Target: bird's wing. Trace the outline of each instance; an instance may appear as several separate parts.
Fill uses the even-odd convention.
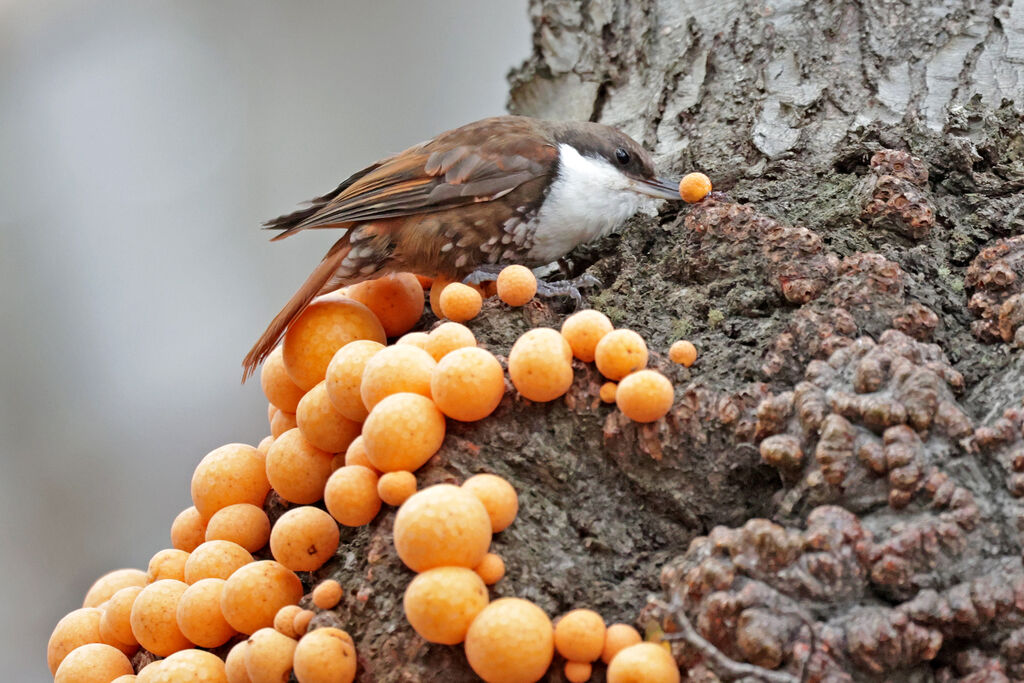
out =
[[[552,172],[558,150],[551,144],[538,144],[537,130],[530,120],[513,117],[503,117],[483,121],[443,134],[432,140],[385,159],[350,177],[331,193],[313,201],[310,207],[267,223],[267,227],[284,231],[275,240],[302,229],[329,227],[347,227],[351,224],[448,209],[461,205],[490,201],[510,192],[523,183]]]

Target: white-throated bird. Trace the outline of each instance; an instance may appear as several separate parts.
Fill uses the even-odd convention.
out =
[[[306,229],[335,228],[346,231],[275,318],[242,362],[246,379],[274,348],[291,323],[316,296],[393,271],[461,279],[477,269],[515,263],[534,267],[557,261],[579,245],[609,234],[640,209],[652,209],[656,200],[680,199],[678,183],[657,177],[650,155],[634,139],[611,127],[593,122],[553,122],[512,115],[483,119],[452,130],[356,172],[328,194],[313,200],[306,208],[267,222],[266,228],[282,231],[274,241]]]

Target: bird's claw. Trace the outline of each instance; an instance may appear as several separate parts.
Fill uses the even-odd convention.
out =
[[[567,296],[572,299],[577,310],[582,306],[583,298],[579,288],[595,287],[601,284],[600,280],[590,273],[584,273],[573,279],[550,282],[539,280],[537,294],[544,297]]]
[[[462,282],[468,285],[478,285],[483,282],[496,280],[498,274],[502,270],[503,266],[491,264],[486,264],[481,266],[464,278]]]

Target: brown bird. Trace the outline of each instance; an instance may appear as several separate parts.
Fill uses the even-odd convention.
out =
[[[346,231],[270,324],[243,361],[243,382],[277,345],[290,324],[316,296],[391,272],[410,272],[459,280],[477,270],[513,263],[535,267],[556,261],[579,245],[611,233],[640,209],[653,210],[658,199],[680,199],[678,182],[657,178],[650,155],[630,137],[609,126],[588,122],[549,122],[526,117],[504,116],[480,120],[447,132],[356,172],[330,193],[312,200],[308,207],[268,222],[266,228],[281,231],[273,241],[306,229],[334,228]]]

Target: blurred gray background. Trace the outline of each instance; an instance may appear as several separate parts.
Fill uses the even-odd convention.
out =
[[[0,646],[5,681],[46,681],[45,644],[56,620],[79,605],[92,580],[114,567],[145,567],[152,553],[169,545],[169,524],[188,505],[190,472],[207,451],[234,440],[255,444],[269,432],[259,383],[239,384],[243,354],[335,238],[313,233],[271,245],[259,224],[330,188],[354,170],[451,127],[505,110],[505,73],[531,50],[526,0],[275,2],[0,0],[0,477],[0,584],[3,588]]]

